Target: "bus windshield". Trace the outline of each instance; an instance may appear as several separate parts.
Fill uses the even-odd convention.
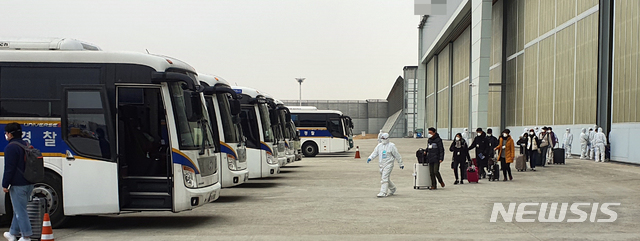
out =
[[[278,117],[280,121],[281,125],[281,127],[283,130],[283,134],[285,139],[291,139],[291,135],[288,126],[290,125],[284,121],[286,120],[285,110],[283,109],[279,110],[278,111]]]
[[[237,126],[233,122],[230,105],[229,106],[228,98],[226,93],[217,93],[216,97],[220,111],[220,117],[223,128],[224,134],[225,142],[230,143],[239,143],[240,141],[239,131],[237,130]]]
[[[211,128],[209,126],[209,116],[203,115],[202,119],[195,121],[189,121],[187,117],[187,105],[186,101],[190,101],[189,97],[185,97],[185,90],[183,90],[179,83],[170,83],[169,86],[172,104],[174,109],[174,116],[176,123],[176,127],[181,149],[196,150],[202,147],[203,144],[209,148],[213,147]],[[199,108],[202,108],[202,113],[206,113],[205,107],[201,102]]]
[[[274,142],[274,138],[273,129],[272,131],[268,108],[266,104],[260,104],[258,105],[260,116],[264,138],[264,142]]]
[[[343,122],[346,134],[346,136],[351,136],[353,135],[352,130],[352,123],[350,118],[348,117],[343,117]]]

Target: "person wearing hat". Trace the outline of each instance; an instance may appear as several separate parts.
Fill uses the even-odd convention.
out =
[[[487,137],[485,132],[480,128],[476,128],[477,135],[469,146],[469,150],[476,149],[476,158],[478,169],[479,178],[486,177],[486,173],[485,169],[488,164],[488,153],[493,152],[489,145],[489,141]]]
[[[5,126],[5,137],[8,143],[4,150],[4,172],[2,182],[3,191],[10,194],[11,201],[13,208],[13,218],[9,232],[4,232],[4,237],[10,241],[16,241],[16,236],[21,235],[20,241],[28,241],[32,239],[28,238],[33,234],[27,211],[27,205],[34,187],[35,186],[24,178],[25,164],[25,150],[19,145],[28,146],[29,144],[22,140],[22,130],[20,124],[14,122]]]
[[[495,149],[498,153],[498,157],[500,161],[501,165],[501,170],[502,168],[504,178],[503,181],[507,181],[507,175],[509,180],[513,180],[510,167],[510,163],[513,163],[515,158],[515,145],[513,140],[510,135],[510,129],[505,129],[502,133],[499,140],[499,145]]]

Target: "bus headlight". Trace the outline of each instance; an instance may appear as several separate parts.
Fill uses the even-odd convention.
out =
[[[272,165],[277,164],[277,162],[274,157],[273,155],[267,154],[267,163]]]
[[[227,158],[228,162],[228,166],[229,170],[236,171],[237,169],[236,160],[231,158]]]
[[[191,168],[186,166],[183,166],[183,175],[184,183],[187,188],[196,188],[197,186],[196,175],[195,171]]]

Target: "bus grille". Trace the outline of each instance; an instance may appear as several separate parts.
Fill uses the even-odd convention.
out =
[[[211,157],[199,158],[198,161],[201,176],[203,177],[212,175],[216,173],[217,171],[217,163],[216,158],[217,157],[213,156]]]

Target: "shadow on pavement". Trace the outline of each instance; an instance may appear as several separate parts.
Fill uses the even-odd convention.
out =
[[[224,223],[225,221],[222,216],[149,216],[141,217],[139,216],[133,217],[125,215],[113,216],[84,216],[75,217],[70,220],[64,226],[67,228],[90,228],[94,230],[119,230],[152,229],[163,229],[186,228],[190,228],[205,224],[209,225],[213,223]]]
[[[251,198],[250,196],[223,196],[225,195],[221,196],[214,202],[217,203],[231,203],[235,202],[244,201]]]
[[[244,183],[233,188],[270,188],[275,187],[279,185],[278,183]]]

